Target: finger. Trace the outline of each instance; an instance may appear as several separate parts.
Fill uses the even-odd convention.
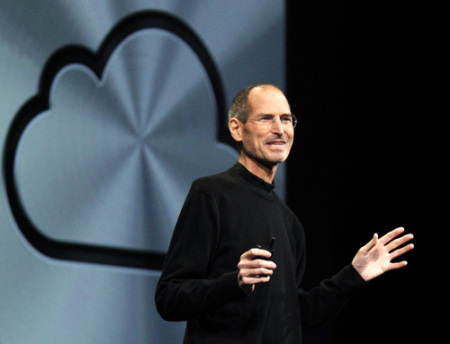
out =
[[[405,229],[403,227],[399,227],[389,232],[382,237],[380,238],[380,242],[384,245],[386,244],[399,235],[404,232]]]
[[[244,277],[242,278],[242,282],[245,284],[252,285],[262,283],[266,283],[270,281],[270,276],[254,276],[250,277]]]
[[[272,261],[267,259],[264,259],[264,257],[255,257],[251,259],[245,258],[246,257],[241,257],[241,259],[238,264],[238,267],[243,268],[256,268],[263,267],[267,268],[274,269],[276,268],[276,264]]]
[[[245,284],[252,284],[264,282],[268,282],[270,280],[270,276],[273,275],[273,270],[267,269],[248,269],[244,270],[240,270],[239,277],[241,281]]]
[[[376,233],[374,233],[373,238],[365,245],[359,250],[364,253],[369,252],[372,248],[376,246],[378,242],[378,234]]]
[[[250,260],[256,258],[254,257],[259,257],[270,258],[272,254],[271,253],[270,251],[265,250],[256,248],[252,248],[241,255],[241,259],[248,259]]]
[[[392,252],[390,256],[391,260],[396,258],[414,249],[414,245],[413,244],[409,244],[409,245],[403,247]]]
[[[390,252],[394,250],[407,242],[413,239],[415,237],[411,234],[408,234],[401,237],[390,242],[386,247],[389,253]]]
[[[251,262],[253,263],[253,267],[258,268],[264,268],[273,270],[277,268],[276,264],[272,261],[263,259],[255,259]]]
[[[261,260],[257,259],[259,260],[246,260],[240,261],[237,265],[238,268],[241,274],[247,276],[252,275],[256,276],[257,275],[266,273],[268,271],[273,271],[277,267],[275,263],[274,262],[261,259]]]
[[[262,278],[269,277],[273,275],[273,270],[269,269],[262,269],[260,273],[256,274],[254,277],[258,278]]]
[[[273,269],[267,268],[255,268],[251,269],[247,269],[246,271],[247,273],[244,272],[244,275],[257,277],[263,275],[272,275],[273,273]]]
[[[273,275],[273,270],[277,267],[275,263],[265,260],[260,260],[258,265],[258,261],[251,260],[249,261],[243,261],[239,262],[237,266],[239,270],[240,275],[247,277],[263,275]]]
[[[407,266],[407,261],[400,261],[402,262],[393,263],[389,264],[389,266],[386,271],[394,270]]]

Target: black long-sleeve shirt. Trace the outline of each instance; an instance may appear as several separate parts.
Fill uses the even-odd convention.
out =
[[[325,281],[309,292],[305,292],[300,286],[305,269],[305,244],[303,228],[297,218],[275,193],[273,185],[267,183],[250,173],[239,162],[229,170],[220,174],[199,179],[193,183],[177,222],[155,297],[157,308],[161,316],[167,320],[187,320],[185,343],[285,343],[302,343],[302,330],[322,323],[336,314],[354,292],[362,288],[366,284],[350,264],[334,277]],[[238,271],[236,266],[242,253],[257,246],[267,247],[272,237],[277,237],[272,259],[278,266],[269,282],[256,285],[255,291],[248,296],[239,288],[237,280]]]

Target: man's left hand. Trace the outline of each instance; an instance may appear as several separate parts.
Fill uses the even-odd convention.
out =
[[[374,234],[373,239],[360,249],[354,258],[352,264],[357,271],[365,281],[369,281],[388,271],[400,268],[407,265],[407,261],[393,262],[392,260],[400,256],[413,249],[414,245],[411,243],[405,246],[401,246],[414,238],[412,234],[408,234],[398,237],[402,233],[404,232],[404,228],[399,227],[380,238],[379,239],[377,234]]]

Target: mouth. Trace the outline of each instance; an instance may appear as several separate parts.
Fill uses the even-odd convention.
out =
[[[276,150],[280,150],[285,149],[286,145],[287,145],[286,141],[280,140],[273,140],[275,141],[270,141],[265,144],[272,149]]]

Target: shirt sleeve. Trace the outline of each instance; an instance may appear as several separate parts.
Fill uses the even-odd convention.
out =
[[[357,272],[352,265],[348,265],[334,276],[321,282],[320,285],[307,292],[300,288],[298,293],[299,297],[300,310],[302,318],[302,327],[306,330],[316,327],[333,318],[338,313],[355,293],[363,289],[367,284]]]
[[[297,224],[299,230],[296,232],[300,234],[297,240],[297,284],[298,288],[297,291],[302,327],[305,331],[321,325],[326,322],[334,318],[346,304],[352,296],[366,287],[367,283],[354,268],[351,264],[345,267],[334,276],[324,280],[317,286],[307,291],[300,287],[304,274],[306,265],[305,260],[306,256],[305,241],[305,235],[301,224]]]
[[[239,298],[245,297],[245,293],[239,288],[237,278],[238,274],[237,269],[224,274],[216,278],[208,278],[209,269],[213,261],[220,237],[220,220],[217,203],[213,196],[198,188],[194,184],[189,193],[178,219],[166,258],[161,276],[156,289],[155,300],[158,312],[166,320],[188,320],[196,317],[211,309],[219,307]]]

